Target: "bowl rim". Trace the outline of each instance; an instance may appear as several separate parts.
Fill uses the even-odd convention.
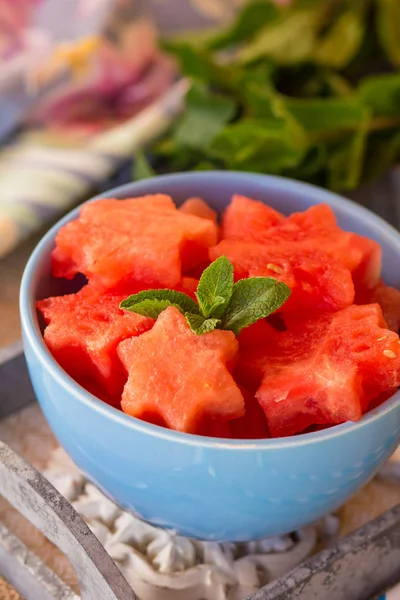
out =
[[[377,230],[383,231],[398,248],[400,256],[400,233],[383,219],[366,208],[337,194],[316,186],[280,176],[258,174],[236,171],[215,171],[188,172],[167,174],[118,186],[99,194],[80,204],[55,223],[41,239],[32,252],[23,272],[20,289],[20,315],[23,335],[29,343],[39,361],[51,377],[68,393],[72,395],[80,402],[96,412],[133,431],[137,431],[172,442],[205,448],[212,448],[222,450],[275,450],[279,448],[294,448],[350,434],[369,426],[400,407],[400,390],[381,405],[366,414],[358,422],[347,422],[319,431],[278,438],[247,440],[237,440],[209,437],[175,431],[134,418],[107,404],[83,388],[60,367],[47,348],[39,328],[32,283],[35,278],[37,267],[49,245],[54,244],[54,238],[59,229],[77,215],[83,205],[101,198],[130,197],[135,193],[135,188],[140,187],[148,182],[157,180],[162,187],[163,182],[194,181],[207,178],[207,182],[218,181],[229,176],[230,184],[235,179],[242,184],[248,182],[270,183],[277,190],[299,192],[308,196],[314,203],[327,203],[333,208],[343,208],[349,215],[357,217],[370,225],[372,219]]]

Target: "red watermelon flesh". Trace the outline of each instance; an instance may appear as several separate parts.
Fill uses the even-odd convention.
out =
[[[374,241],[354,233],[344,231],[338,227],[334,213],[328,205],[320,204],[311,207],[304,212],[294,213],[277,226],[269,235],[277,242],[281,240],[294,243],[304,250],[313,249],[321,249],[334,260],[340,263],[351,271],[356,289],[373,288],[379,280],[381,265],[381,247]]]
[[[398,392],[398,388],[393,388],[381,393],[368,404],[368,411],[369,411],[373,410],[381,405],[387,400],[393,396],[394,394]]]
[[[382,250],[379,244],[373,240],[354,234],[351,239],[349,255],[354,256],[360,255],[360,258],[351,268],[356,294],[367,292],[375,288],[380,279],[382,264]],[[332,247],[332,257],[334,250]]]
[[[236,239],[244,241],[265,244],[269,246],[281,246],[283,241],[292,244],[296,244],[298,252],[317,251],[321,250],[332,259],[351,271],[356,289],[372,289],[378,283],[381,267],[381,250],[379,245],[374,241],[356,234],[344,231],[338,227],[334,213],[328,205],[320,204],[311,207],[304,212],[294,213],[286,218],[264,204],[247,199],[237,195],[224,213],[222,229],[222,239]]]
[[[197,216],[201,218],[208,219],[216,224],[218,219],[217,212],[212,209],[202,198],[196,197],[191,197],[186,200],[179,208],[180,211],[186,214]]]
[[[197,425],[196,433],[201,436],[219,438],[228,439],[232,438],[230,427],[230,422],[226,420],[215,418],[206,417],[201,420]]]
[[[276,233],[279,238],[291,242],[300,242],[318,238],[327,233],[344,233],[337,225],[335,216],[332,210],[328,205],[322,204],[312,206],[303,212],[293,213],[278,224],[277,229],[272,234]]]
[[[244,388],[240,387],[245,403],[245,409],[246,411],[244,416],[233,420],[229,422],[230,437],[237,439],[265,439],[270,437],[265,414],[263,410],[254,395]]]
[[[266,418],[263,410],[254,396],[254,395],[244,388],[240,386],[240,390],[243,396],[245,405],[245,413],[242,417],[234,419],[230,421],[223,421],[220,419],[209,419],[203,422],[198,433],[204,436],[229,439],[265,439],[270,437],[267,424]]]
[[[44,339],[50,351],[63,369],[81,385],[93,393],[111,402],[115,405],[119,405],[120,397],[126,378],[124,370],[117,355],[117,346],[124,339],[139,335],[152,327],[154,321],[136,314],[120,310],[118,305],[125,297],[106,295],[101,291],[88,285],[76,294],[50,298],[39,301],[37,305],[47,324],[44,334]]]
[[[304,335],[302,331],[296,338],[289,330],[282,332],[275,329],[266,319],[256,323],[247,328],[242,330],[238,337],[240,352],[240,357],[235,372],[235,378],[238,384],[255,393],[262,381],[267,366],[273,361],[278,361],[291,363],[295,360],[301,360],[304,356],[309,354],[314,336]],[[293,316],[293,323],[291,323],[291,329],[297,325],[296,316]]]
[[[272,277],[283,282],[290,287],[292,293],[289,299],[282,308],[282,313],[307,311],[312,312],[335,311],[351,305],[354,299],[354,287],[350,271],[320,251],[309,251],[299,250],[296,244],[287,243],[272,245],[248,243],[235,240],[224,240],[215,247],[210,249],[210,259],[214,260],[220,256],[225,255],[233,263],[236,279],[261,276]]]
[[[238,352],[238,342],[232,332],[218,330],[202,335],[196,335],[190,329],[184,316],[175,307],[168,307],[158,318],[152,330],[136,338],[132,338],[121,343],[118,348],[118,353],[129,375],[122,397],[122,410],[132,416],[153,422],[161,423],[172,429],[189,433],[201,433],[202,423],[208,419],[219,419],[225,422],[244,415],[244,399],[227,366],[234,362]]]
[[[198,286],[199,280],[193,277],[183,277],[179,283],[174,289],[178,291],[185,293],[191,297],[196,300],[195,294]]]
[[[400,386],[400,344],[398,334],[389,330],[379,305],[375,304],[361,306],[354,305],[345,312],[339,313],[333,321],[331,327],[331,337],[326,339],[326,347],[328,352],[333,351],[341,364],[352,359],[357,362],[359,374],[361,375],[363,389],[361,399],[362,411],[366,411],[371,401],[384,392]],[[337,341],[341,331],[346,331],[346,327],[348,328],[345,342],[339,347]],[[346,342],[350,348],[346,350]],[[342,338],[346,334],[342,333]]]
[[[260,385],[265,369],[265,363],[269,360],[268,355],[265,349],[270,346],[275,347],[279,341],[284,340],[280,335],[276,338],[277,331],[270,323],[267,319],[262,319],[242,330],[238,336],[240,356],[234,376],[240,385],[249,390],[254,394]]]
[[[267,319],[262,319],[245,328],[239,333],[238,338],[240,349],[245,348],[246,349],[265,345],[269,343],[270,338],[275,336],[276,329],[273,326]]]
[[[284,220],[284,216],[264,203],[239,195],[234,195],[229,205],[225,210],[222,218],[221,235],[222,239],[234,239],[246,241],[261,242],[268,240],[268,231]]]
[[[400,291],[386,285],[381,281],[375,289],[364,295],[360,298],[356,298],[357,302],[359,299],[361,303],[376,303],[380,305],[389,329],[397,333],[400,331]]]
[[[99,294],[116,295],[126,298],[131,295],[136,294],[142,291],[153,289],[168,289],[168,286],[160,285],[151,285],[144,282],[136,281],[128,279],[118,285],[117,294],[106,289],[99,285],[92,282],[89,284],[91,289],[96,289]],[[184,293],[196,300],[195,292],[196,292],[199,281],[197,278],[183,276],[178,284],[173,287],[173,289]]]
[[[400,385],[400,349],[398,336],[386,329],[382,313],[378,305],[358,306],[354,305],[334,314],[326,314],[315,320],[304,321],[288,320],[286,332],[271,333],[268,344],[243,351],[238,367],[239,379],[244,377],[254,358],[258,356],[258,372],[253,372],[258,378],[263,371],[263,380],[255,395],[265,411],[270,432],[273,437],[291,435],[300,432],[311,426],[336,424],[350,420],[358,420],[374,399],[384,392]]]
[[[208,247],[216,243],[218,234],[217,227],[212,221],[178,211],[169,196],[157,195],[148,197],[124,200],[103,199],[84,205],[78,219],[69,223],[60,230],[56,238],[57,247],[53,254],[53,271],[56,276],[71,277],[77,272],[81,272],[90,280],[117,293],[119,284],[123,289],[132,280],[151,287],[155,285],[173,287],[179,283],[182,269],[189,269],[206,260]]]

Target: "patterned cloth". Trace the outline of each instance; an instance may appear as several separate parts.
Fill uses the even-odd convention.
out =
[[[97,191],[130,159],[134,150],[161,133],[180,110],[186,86],[185,82],[179,82],[157,100],[139,113],[114,127],[108,127],[93,135],[72,137],[69,122],[54,135],[54,116],[50,127],[44,120],[51,118],[46,104],[43,112],[34,114],[35,127],[24,128],[23,132],[0,152],[0,257],[11,251],[18,243],[68,211],[71,207]],[[174,0],[174,11],[166,0],[119,0],[114,4],[121,7],[105,21],[104,29],[110,35],[119,37],[120,46],[125,44],[126,56],[134,56],[132,50],[139,47],[142,54],[147,43],[143,33],[145,27],[139,27],[128,40],[122,21],[125,14],[134,21],[147,20],[154,23],[164,33],[209,25],[218,21],[229,19],[235,9],[242,3],[238,0]],[[96,37],[81,41],[80,47],[61,47],[54,61],[40,71],[42,77],[48,78],[63,67],[65,60],[79,70],[85,53],[89,55],[96,46]],[[15,105],[21,103],[25,92],[22,88],[9,98],[0,92],[0,110],[3,120],[13,120],[15,116]],[[84,72],[82,80],[71,87],[70,103],[84,96],[88,102],[93,102],[93,87],[86,83],[88,77]],[[97,71],[101,91],[107,94],[108,74],[118,79],[118,57],[103,56],[105,67],[103,81]],[[146,91],[157,85],[165,88],[167,81],[164,70],[169,68],[161,63],[159,71],[146,79]],[[54,115],[69,111],[67,104],[62,102],[51,106]],[[70,0],[71,4],[89,10],[92,5],[89,0]],[[123,112],[126,102],[133,102],[125,95],[115,110]],[[152,31],[148,30],[150,53]],[[133,92],[143,94],[143,86]],[[90,125],[96,130],[96,122]],[[63,0],[62,5],[69,4]]]
[[[10,251],[21,241],[42,227],[44,223],[52,221],[60,216],[111,177],[131,157],[133,152],[162,131],[179,111],[186,86],[185,82],[178,82],[162,99],[132,119],[110,130],[93,137],[85,145],[68,147],[37,143],[33,135],[25,134],[13,145],[4,150],[0,158],[0,257]]]
[[[170,121],[181,109],[186,83],[180,82],[153,105],[119,125],[89,138],[71,137],[69,123],[54,136],[54,128],[27,129],[0,153],[0,257],[11,251],[21,241],[40,229],[46,224],[56,220],[72,207],[97,191],[118,171],[123,163],[131,158],[133,151],[164,131]],[[57,8],[55,13],[55,0],[23,0],[39,7],[47,7],[44,20],[46,26],[50,21],[55,29],[51,35],[61,38],[72,31],[79,36],[81,20],[90,29],[89,18],[96,23],[106,7],[112,5],[116,8],[104,20],[102,32],[117,40],[128,58],[143,53],[147,44],[151,52],[152,32],[148,32],[149,44],[144,36],[145,26],[138,27],[134,33],[125,32],[126,23],[149,21],[164,35],[227,23],[247,0],[172,0],[119,0],[57,0]],[[99,36],[93,33],[94,24],[88,33],[80,33],[89,36],[76,45],[62,44],[56,54],[56,59],[45,68],[44,78],[63,68],[65,60],[82,74],[84,59],[95,51]],[[9,97],[2,95],[0,84],[0,137],[3,126],[15,118],[15,111],[24,93],[23,88]],[[93,89],[90,84],[85,85],[87,75],[84,71],[81,84],[73,85],[68,101],[85,98],[86,102],[101,114],[94,100]],[[49,111],[47,103],[35,116],[36,122],[51,119],[69,110],[66,101],[53,105]],[[161,62],[159,70],[147,78],[146,84],[157,96],[155,86],[166,87],[168,66]],[[106,56],[103,91],[107,91],[107,74],[119,72],[118,57]],[[18,7],[12,0],[0,0],[0,17],[2,7]],[[126,102],[132,102],[125,94],[115,110],[123,112]],[[103,109],[109,100],[106,95]],[[37,33],[37,22],[32,30]],[[59,19],[60,12],[66,16]]]

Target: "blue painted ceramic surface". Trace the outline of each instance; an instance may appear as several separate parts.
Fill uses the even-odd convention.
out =
[[[58,439],[75,462],[95,483],[122,506],[154,524],[174,528],[183,534],[204,539],[242,541],[291,531],[313,521],[342,504],[374,475],[398,445],[400,438],[400,392],[357,423],[340,425],[325,431],[288,438],[260,441],[228,441],[182,434],[139,421],[111,408],[82,389],[56,364],[43,343],[35,308],[35,301],[50,294],[72,291],[69,285],[53,279],[50,273],[50,256],[57,230],[79,213],[74,210],[48,233],[35,250],[26,268],[21,289],[21,314],[26,357],[34,387],[45,416]],[[388,284],[400,287],[400,235],[386,223],[364,209],[337,196],[307,185],[275,177],[229,172],[203,172],[165,176],[127,185],[111,191],[106,196],[124,198],[159,192],[170,194],[178,203],[190,196],[201,196],[220,212],[234,193],[241,193],[264,201],[286,213],[305,209],[313,204],[324,202],[332,206],[342,227],[373,238],[382,245],[384,259],[383,276]]]

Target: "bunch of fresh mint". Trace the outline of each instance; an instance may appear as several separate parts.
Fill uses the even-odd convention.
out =
[[[284,175],[337,190],[349,190],[382,173],[400,158],[400,0],[293,0],[289,3],[281,4],[267,0],[254,0],[246,4],[236,21],[226,30],[168,40],[164,46],[178,59],[182,73],[191,83],[184,112],[165,137],[149,149],[150,165],[142,153],[135,158],[134,178],[150,177],[154,172],[211,169],[225,169]]]
[[[121,303],[120,307],[138,314],[156,319],[160,313],[170,306],[176,307],[185,317],[192,331],[199,335],[217,329],[232,330],[237,336],[242,329],[271,314],[279,309],[290,296],[290,289],[283,283],[267,277],[256,277],[244,279],[234,283],[233,266],[225,256],[221,256],[205,269],[200,279],[197,289],[196,296],[198,303],[184,293],[168,289],[148,290],[132,295]]]

